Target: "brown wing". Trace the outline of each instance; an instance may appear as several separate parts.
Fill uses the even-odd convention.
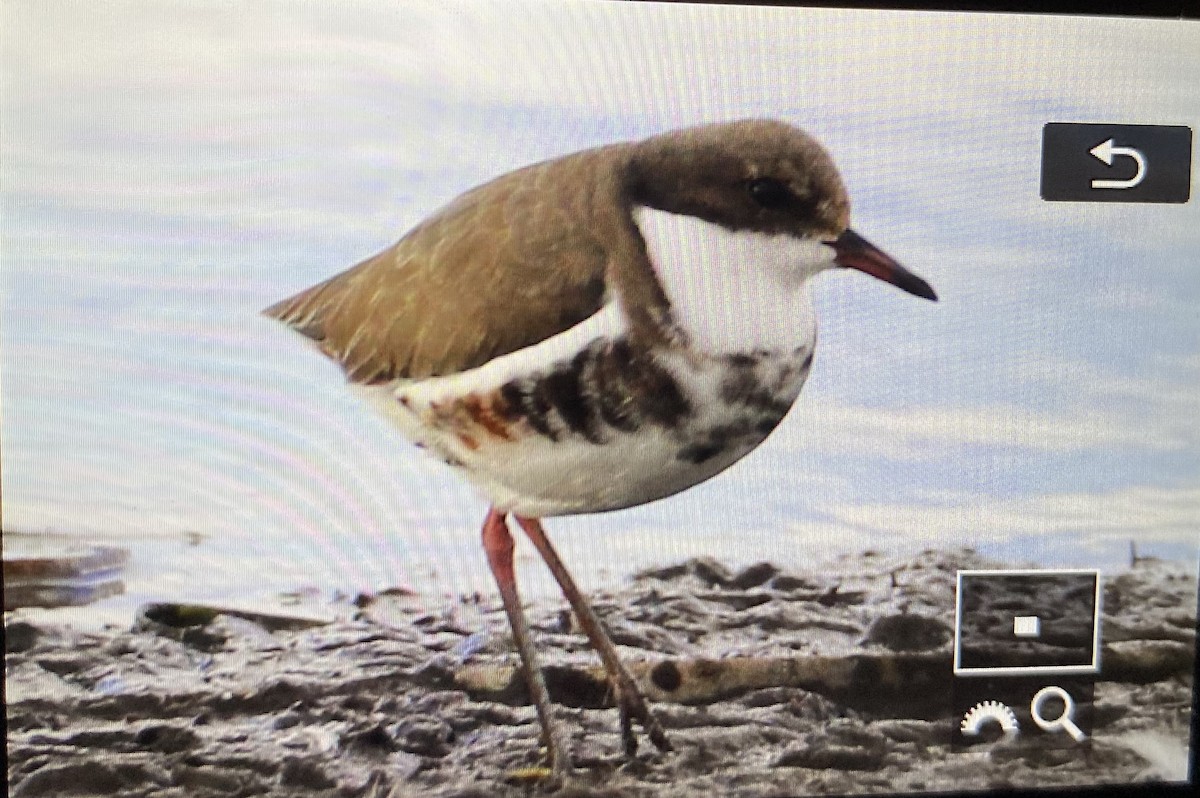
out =
[[[597,196],[613,189],[600,161],[586,153],[520,170],[468,192],[410,232],[394,246],[340,274],[264,311],[318,342],[325,354],[340,362],[351,380],[365,383],[448,374],[476,367],[495,357],[537,343],[585,319],[600,308],[606,295],[606,272],[614,228],[626,233],[621,223],[597,217]]]

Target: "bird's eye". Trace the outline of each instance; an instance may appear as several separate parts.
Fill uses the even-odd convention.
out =
[[[793,196],[785,184],[773,178],[761,177],[752,179],[748,182],[748,191],[752,199],[763,208],[774,209],[784,207],[792,201]]]

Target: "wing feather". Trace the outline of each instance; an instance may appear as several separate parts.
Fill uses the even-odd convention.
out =
[[[263,311],[317,342],[323,351],[341,364],[352,382],[368,383],[451,374],[476,367],[493,358],[539,342],[569,328],[601,309],[607,294],[613,230],[627,234],[627,225],[597,217],[595,195],[607,188],[599,159],[575,156],[516,171],[466,193],[378,255]]]

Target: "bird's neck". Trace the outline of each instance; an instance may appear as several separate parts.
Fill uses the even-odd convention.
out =
[[[816,336],[816,320],[807,285],[809,277],[832,265],[832,249],[818,242],[785,235],[731,230],[692,216],[674,214],[641,206],[634,211],[634,219],[644,239],[650,262],[669,302],[671,320],[690,348],[715,356],[769,352],[788,353],[810,348]]]

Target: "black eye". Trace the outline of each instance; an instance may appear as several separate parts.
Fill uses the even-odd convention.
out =
[[[762,177],[751,179],[748,184],[748,191],[752,199],[763,208],[776,209],[786,206],[793,200],[793,196],[785,184],[778,180],[771,178]]]

